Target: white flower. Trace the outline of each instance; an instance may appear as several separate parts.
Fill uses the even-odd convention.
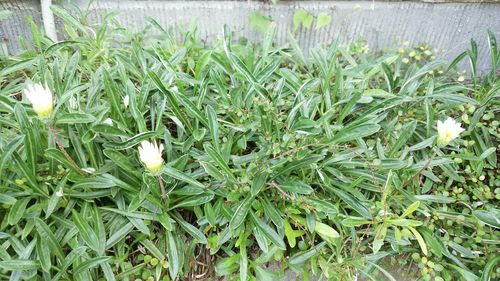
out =
[[[47,85],[43,86],[44,85],[38,84],[28,84],[24,90],[24,94],[31,103],[34,110],[39,116],[45,118],[50,116],[53,110],[53,97],[51,92]]]
[[[447,145],[453,140],[458,137],[460,133],[464,131],[465,129],[461,127],[461,124],[456,122],[455,120],[449,117],[443,122],[442,123],[439,119],[437,122],[438,140],[439,143],[443,145]]]
[[[129,97],[127,94],[123,99],[123,103],[126,109],[128,107],[129,103]]]
[[[162,154],[163,148],[162,144],[158,145],[154,142],[142,141],[138,149],[139,153],[140,159],[151,173],[157,173],[161,170],[163,163]]]
[[[112,126],[113,122],[112,124],[112,119],[110,118],[108,118],[104,120],[103,123],[108,125]]]

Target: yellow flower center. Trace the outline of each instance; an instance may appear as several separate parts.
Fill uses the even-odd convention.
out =
[[[46,106],[39,108],[35,108],[36,113],[41,117],[43,117],[45,118],[50,116],[53,110],[52,106]]]
[[[161,170],[163,162],[159,161],[148,165],[146,165],[147,168],[150,172],[155,173],[159,172]]]

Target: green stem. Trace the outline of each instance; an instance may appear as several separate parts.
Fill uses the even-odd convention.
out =
[[[65,157],[79,174],[82,175],[86,175],[86,174],[76,163],[67,152],[62,144],[54,127],[50,124],[48,124],[48,127],[53,136],[56,143],[56,144]]]

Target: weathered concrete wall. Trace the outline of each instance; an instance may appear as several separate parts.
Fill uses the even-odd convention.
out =
[[[444,49],[443,58],[451,60],[462,51],[469,47],[471,38],[477,41],[480,55],[478,63],[481,71],[490,69],[488,44],[485,30],[490,29],[500,38],[500,5],[498,0],[487,0],[494,3],[486,3],[482,0],[468,0],[474,3],[426,3],[429,2],[447,2],[451,0],[425,0],[417,2],[367,1],[280,1],[275,6],[268,1],[165,1],[125,0],[96,0],[89,5],[89,0],[73,0],[67,7],[77,7],[83,11],[89,6],[91,20],[99,21],[103,12],[119,11],[118,19],[124,25],[140,31],[147,23],[147,17],[155,18],[161,25],[181,28],[192,21],[197,22],[200,36],[210,42],[221,35],[223,25],[228,24],[234,31],[252,40],[258,39],[260,35],[249,27],[248,18],[251,12],[257,10],[270,17],[278,26],[278,42],[284,45],[289,32],[293,32],[293,15],[296,10],[302,8],[315,15],[323,11],[332,14],[331,24],[318,30],[312,28],[299,30],[297,35],[300,46],[306,50],[318,44],[330,42],[338,37],[344,43],[356,41],[361,38],[367,41],[372,49],[399,47],[405,40],[412,44],[427,43],[434,47]],[[0,23],[0,36],[10,37],[9,50],[14,52],[20,48],[16,39],[19,35],[28,36],[29,27],[22,17],[30,14],[38,24],[41,18],[38,1],[5,1],[0,3],[0,8],[8,8],[16,14],[10,19]]]
[[[17,1],[10,1],[0,0],[0,10],[10,10],[13,14],[8,18],[0,22],[0,42],[6,43],[7,49],[11,52],[15,52],[21,48],[19,41],[19,36],[26,38],[31,38],[31,29],[29,24],[26,19],[26,17],[32,17],[38,26],[42,26],[41,9],[39,1],[35,0]]]

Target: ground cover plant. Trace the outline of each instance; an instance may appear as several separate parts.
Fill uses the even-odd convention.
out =
[[[426,45],[385,52],[370,52],[362,42],[345,46],[334,42],[304,54],[292,37],[286,48],[274,45],[275,30],[271,24],[258,44],[235,38],[228,28],[212,48],[199,39],[194,28],[178,37],[152,20],[146,32],[134,33],[120,27],[110,14],[100,25],[91,25],[55,6],[54,13],[64,21],[67,39],[57,43],[50,41],[33,25],[34,42],[18,55],[0,58],[0,280],[219,280],[278,280],[287,269],[297,273],[299,280],[356,280],[394,280],[386,262],[407,265],[408,274],[419,280],[493,280],[498,277],[498,242],[500,183],[497,173],[499,79],[496,71],[499,59],[495,35],[489,31],[492,72],[476,74],[477,48],[474,44],[449,65],[435,59],[435,51]],[[466,80],[457,70],[458,62],[470,62],[473,71]]]

